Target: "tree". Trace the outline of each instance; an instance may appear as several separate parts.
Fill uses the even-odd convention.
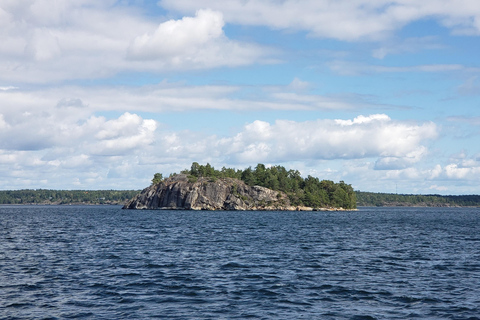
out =
[[[259,162],[256,167],[253,173],[254,173],[256,181],[256,184],[261,185],[262,185],[265,183],[266,179],[266,168],[264,164],[260,164]]]
[[[155,172],[154,177],[152,180],[152,185],[155,185],[159,183],[163,180],[163,175],[160,173],[156,173]]]
[[[198,162],[193,162],[191,166],[190,174],[194,176],[199,177],[200,175],[200,164],[199,166]]]
[[[220,171],[222,177],[231,178],[236,178],[240,179],[241,178],[234,169],[230,168],[226,168],[225,165],[223,168],[222,166],[221,173]]]
[[[243,180],[247,185],[251,186],[255,185],[256,180],[252,169],[250,168],[252,167],[248,167],[248,168],[244,170],[241,176],[241,180]]]
[[[216,174],[216,170],[208,163],[207,163],[204,170],[205,170],[205,176],[210,177],[214,177]]]

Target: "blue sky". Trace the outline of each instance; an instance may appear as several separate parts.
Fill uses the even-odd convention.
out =
[[[0,189],[140,189],[147,186],[156,171],[167,175],[189,167],[193,161],[243,169],[261,163],[301,170],[301,174],[337,181],[342,180],[363,191],[432,194],[480,194],[480,64],[480,2],[471,0],[426,0],[419,3],[407,0],[303,0],[232,0],[92,1],[5,0],[0,2]]]

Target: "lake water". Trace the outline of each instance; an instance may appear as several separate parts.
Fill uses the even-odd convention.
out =
[[[257,212],[127,211],[115,206],[0,206],[0,319],[58,319],[73,318],[96,319],[423,319],[480,319],[480,209],[416,208],[361,208],[356,212]]]

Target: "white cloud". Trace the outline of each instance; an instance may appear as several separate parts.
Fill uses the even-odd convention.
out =
[[[126,112],[117,119],[108,120],[103,117],[92,116],[93,111],[79,99],[62,98],[57,102],[55,97],[43,92],[43,94],[17,91],[0,94],[3,104],[0,110],[0,148],[6,150],[41,150],[74,146],[79,150],[84,149],[85,154],[120,154],[132,149],[141,148],[153,142],[153,133],[156,129],[156,124],[154,120],[143,119],[137,115]]]
[[[448,178],[455,179],[463,179],[476,177],[474,178],[477,179],[479,174],[480,174],[480,165],[475,167],[462,167],[457,164],[448,164],[444,169],[445,173]]]
[[[233,160],[238,162],[289,161],[315,159],[347,159],[377,157],[385,158],[390,157],[401,158],[404,163],[416,163],[426,151],[421,142],[437,138],[437,129],[434,123],[415,124],[393,121],[383,115],[375,115],[370,117],[357,117],[364,120],[351,121],[350,125],[345,125],[346,120],[321,120],[302,122],[279,120],[272,124],[260,121],[247,125],[244,130],[232,138],[222,140],[219,147]]]
[[[76,117],[60,118],[65,109],[53,106],[48,113],[25,116],[22,122],[14,122],[2,126],[0,133],[2,144],[0,151],[0,173],[9,177],[4,181],[33,181],[49,181],[50,187],[54,187],[55,183],[67,183],[64,179],[71,176],[70,185],[97,186],[115,183],[129,174],[136,175],[137,183],[144,181],[160,166],[175,171],[185,168],[193,161],[208,161],[214,163],[250,165],[262,162],[278,164],[299,161],[311,162],[335,159],[340,160],[377,158],[385,162],[392,161],[383,159],[395,159],[405,164],[402,168],[407,170],[427,153],[426,142],[437,137],[437,129],[434,123],[412,123],[392,120],[384,115],[361,116],[351,120],[319,120],[300,122],[279,120],[272,124],[258,120],[248,124],[238,132],[228,136],[220,137],[193,131],[174,131],[158,126],[156,121],[143,118],[136,114],[126,112],[110,121],[103,117],[79,113]],[[107,176],[113,179],[107,182]],[[76,180],[80,174],[81,181]],[[35,174],[28,175],[33,170]]]
[[[0,187],[10,189],[30,187],[37,188],[43,187],[54,188],[104,188],[127,189],[138,186],[137,180],[142,180],[143,175],[135,176],[139,169],[139,159],[149,156],[155,144],[156,138],[157,123],[150,119],[144,119],[138,115],[127,112],[114,119],[108,120],[104,117],[90,116],[83,118],[81,113],[74,117],[62,119],[61,115],[64,110],[53,107],[50,113],[26,117],[23,122],[16,122],[0,129],[0,138],[2,142],[0,149],[0,174],[2,182]],[[119,181],[117,178],[107,179],[108,172],[122,166],[129,168],[130,179],[124,175],[124,181],[132,181],[133,186],[115,185]]]
[[[204,0],[161,0],[160,3],[163,7],[185,13],[190,13],[197,8],[209,8],[223,12],[227,22],[248,25],[261,25],[276,29],[297,30],[304,30],[317,37],[325,37],[348,41],[365,39],[370,40],[378,40],[412,22],[423,19],[434,19],[457,34],[472,35],[480,35],[480,7],[476,1],[468,0],[451,1],[447,0],[427,0],[421,1],[399,0],[392,1],[386,0],[306,0],[301,2],[293,0],[276,1],[268,0],[252,0],[248,1],[238,0],[226,1]]]
[[[232,41],[225,36],[222,29],[224,24],[221,13],[208,10],[200,10],[196,16],[167,21],[160,24],[140,15],[138,10],[132,10],[118,5],[116,1],[57,1],[31,0],[29,1],[7,2],[0,3],[0,15],[3,26],[0,31],[0,82],[21,83],[44,83],[74,79],[97,78],[107,77],[123,72],[137,71],[160,72],[168,70],[213,68],[221,66],[238,66],[261,62],[271,63],[268,57],[274,51],[251,43]]]
[[[92,118],[94,125],[93,130],[88,132],[96,132],[94,137],[96,141],[92,146],[91,153],[99,155],[125,155],[126,152],[132,152],[136,150],[141,150],[154,142],[154,133],[157,127],[156,121],[149,119],[145,120],[135,114],[131,114],[127,112],[117,119],[106,121],[103,119],[96,119]]]
[[[405,154],[405,155],[400,157],[396,156],[394,157],[388,156],[384,157],[380,157],[375,163],[374,170],[398,170],[412,167],[412,166],[420,161],[428,154],[428,149],[424,146],[419,146],[410,152]]]
[[[369,122],[376,121],[390,121],[391,119],[390,117],[384,114],[373,114],[375,115],[365,116],[361,115],[357,117],[352,120],[348,120],[336,119],[335,122],[340,125],[345,126],[350,126],[356,124],[371,123]]]
[[[432,188],[441,192],[448,181],[477,181],[480,177],[479,157],[456,157],[454,162],[444,165],[436,165],[429,169],[422,161],[429,156],[428,148],[429,140],[435,140],[438,134],[438,127],[431,122],[419,123],[393,120],[384,114],[359,116],[353,119],[317,120],[300,122],[281,120],[271,123],[258,120],[247,124],[237,132],[223,137],[192,131],[176,131],[133,113],[126,112],[110,120],[100,116],[86,115],[68,118],[62,123],[56,114],[29,116],[24,124],[18,122],[1,126],[0,135],[4,142],[6,135],[15,140],[9,147],[0,149],[0,174],[3,178],[1,188],[47,187],[52,188],[113,188],[118,189],[141,188],[148,184],[154,171],[166,174],[187,168],[193,161],[231,166],[240,168],[258,163],[286,164],[295,168],[301,168],[304,175],[314,172],[321,178],[346,181],[367,190],[368,181],[376,180],[377,191],[390,190],[393,181],[406,181],[417,184],[418,189],[409,189],[410,194],[417,191],[427,192],[433,181],[441,187]],[[31,136],[38,136],[49,143],[28,149],[22,147],[32,143]],[[61,113],[64,109],[53,106],[51,110]],[[39,132],[40,122],[49,129]]]
[[[200,10],[195,13],[195,17],[185,17],[180,20],[170,20],[160,24],[155,31],[135,38],[128,49],[128,58],[135,60],[155,60],[157,70],[160,65],[163,69],[182,68],[211,68],[221,66],[231,66],[246,65],[261,59],[264,54],[264,49],[252,44],[233,41],[228,39],[223,32],[224,21],[223,16],[220,12],[209,10]]]
[[[200,10],[196,12],[195,17],[185,17],[180,20],[170,20],[160,24],[158,28],[151,34],[145,34],[134,39],[129,49],[130,56],[134,59],[150,59],[154,60],[174,56],[182,55],[186,52],[191,56],[197,53],[200,48],[211,42],[216,41],[225,36],[222,29],[224,25],[222,13],[209,10]]]
[[[474,181],[478,181],[480,178],[480,157],[476,156],[469,158],[462,152],[459,157],[454,157],[450,160],[456,162],[451,162],[443,166],[439,164],[435,165],[433,169],[429,170],[428,174],[426,174],[426,178],[430,180],[437,180],[446,181],[451,180]]]
[[[32,33],[26,47],[25,48],[25,52],[27,56],[38,62],[42,62],[57,58],[61,56],[62,52],[59,42],[59,37],[55,34],[53,30],[43,29],[35,29]]]
[[[5,27],[0,29],[0,80],[13,82],[44,83],[69,79],[80,79],[90,77],[104,77],[126,68],[124,56],[129,42],[134,36],[146,31],[152,24],[125,10],[114,6],[114,1],[91,1],[87,0],[67,1],[58,1],[30,0],[2,2],[0,7],[8,17]]]

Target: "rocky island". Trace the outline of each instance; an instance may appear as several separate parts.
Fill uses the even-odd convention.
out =
[[[178,174],[174,174],[164,180],[161,174],[156,174],[151,185],[124,205],[123,209],[167,209],[190,210],[335,210],[356,209],[356,203],[355,194],[351,186],[342,182],[336,183],[326,180],[320,181],[316,178],[310,177],[302,179],[298,171],[288,170],[280,166],[267,168],[261,163],[254,169],[237,170],[224,168],[220,171],[216,170],[208,164],[204,166],[193,162],[191,170],[185,170]]]

